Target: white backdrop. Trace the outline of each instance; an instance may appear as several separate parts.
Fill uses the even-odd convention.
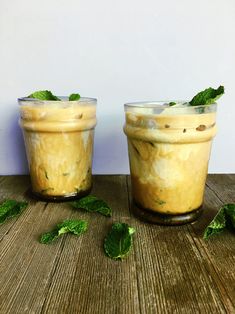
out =
[[[78,92],[83,96],[98,97],[98,124],[96,129],[93,173],[125,173],[129,171],[126,141],[122,128],[124,120],[123,103],[128,101],[170,99],[187,99],[206,87],[224,85],[226,89],[226,93],[219,102],[218,120],[219,132],[214,142],[209,172],[235,172],[235,5],[235,0],[128,0],[39,0],[0,0],[0,174],[10,174],[27,173],[27,167],[22,136],[17,123],[18,118],[17,97],[26,95],[35,90],[48,89],[59,95]]]

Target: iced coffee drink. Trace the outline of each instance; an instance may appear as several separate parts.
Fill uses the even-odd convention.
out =
[[[200,208],[202,204],[205,184],[206,179],[211,148],[212,140],[216,133],[216,103],[209,106],[191,106],[185,102],[178,102],[171,106],[171,103],[154,102],[150,103],[132,103],[125,105],[126,122],[123,130],[127,134],[133,199],[141,216],[147,220],[158,223],[169,224],[179,224],[188,222],[196,219],[200,212]]]
[[[33,193],[42,198],[52,200],[61,200],[81,196],[89,193],[92,182],[92,157],[94,130],[96,123],[96,99],[88,98],[82,98],[70,102],[68,98],[64,97],[59,100],[41,100],[29,98],[23,98],[19,99],[20,109],[20,124],[22,128],[24,137],[31,179]]]

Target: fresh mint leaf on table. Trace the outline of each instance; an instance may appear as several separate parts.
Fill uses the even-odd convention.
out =
[[[16,216],[20,214],[28,205],[28,203],[26,202],[19,202],[15,200],[9,199],[7,200],[6,200],[0,204],[0,224],[4,222],[8,219]]]
[[[78,94],[71,94],[69,97],[69,101],[76,101],[80,99],[80,95]]]
[[[61,235],[67,233],[72,233],[78,236],[79,236],[87,230],[88,226],[88,225],[87,221],[83,220],[77,220],[73,219],[75,220],[66,220],[56,226],[56,228],[51,231],[46,233],[41,236],[40,241],[43,244],[49,244],[51,243]]]
[[[217,89],[209,88],[205,89],[205,90],[200,92],[192,98],[192,100],[188,103],[192,106],[209,105],[213,103],[220,97],[224,94],[224,88],[223,86],[219,86]]]
[[[227,228],[231,227],[234,231],[235,229],[235,204],[226,204],[222,206],[217,214],[205,230],[203,238],[207,240],[209,238],[212,236],[221,232]]]
[[[37,91],[29,95],[28,98],[33,98],[41,100],[58,101],[60,101],[60,98],[56,97],[58,96],[53,95],[51,91],[45,90],[41,90],[43,91]]]
[[[105,201],[102,200],[97,198],[97,197],[92,195],[88,195],[88,196],[82,198],[76,201],[70,202],[70,203],[74,208],[79,209],[83,209],[89,212],[97,212],[105,216],[106,216],[110,217],[112,214],[112,210]]]
[[[114,223],[104,242],[104,249],[106,254],[111,258],[116,260],[119,259],[124,259],[129,254],[132,244],[132,237],[135,232],[135,229],[124,223]]]

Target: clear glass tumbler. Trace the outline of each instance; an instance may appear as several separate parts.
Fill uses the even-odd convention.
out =
[[[126,122],[124,126],[124,131],[127,136],[131,177],[132,193],[135,213],[143,219],[153,223],[172,225],[184,224],[193,221],[201,214],[205,185],[208,169],[212,140],[216,133],[216,104],[205,106],[186,106],[182,104],[186,102],[178,102],[176,106],[168,106],[164,104],[166,102],[142,102],[140,103],[129,103],[125,105],[125,110]]]
[[[27,98],[22,98],[18,99],[20,107],[20,125],[23,131],[26,150],[30,173],[32,189],[32,193],[41,199],[50,200],[65,200],[74,198],[78,198],[89,193],[92,185],[92,163],[93,147],[94,129],[96,125],[96,106],[97,100],[92,98],[81,98],[77,101],[68,101],[68,97],[62,97],[60,101],[45,101]]]

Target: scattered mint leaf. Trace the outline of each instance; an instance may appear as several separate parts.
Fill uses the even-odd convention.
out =
[[[70,203],[74,208],[79,209],[83,209],[88,211],[89,212],[97,212],[105,216],[109,216],[109,218],[112,214],[112,210],[105,201],[102,200],[97,198],[97,197],[92,195],[88,195],[88,196],[82,198],[77,201],[70,202]]]
[[[41,236],[40,241],[43,244],[49,244],[52,242],[61,235],[67,233],[72,233],[78,236],[85,232],[87,229],[88,225],[87,221],[83,220],[77,220],[73,219],[75,220],[66,220],[56,226],[56,228],[51,231],[46,233]]]
[[[105,239],[104,244],[104,249],[107,255],[108,256],[113,259],[123,259],[129,254],[132,244],[132,236],[135,232],[135,229],[124,223],[113,223],[112,228]]]
[[[224,94],[224,88],[223,86],[219,86],[217,89],[209,88],[205,89],[205,90],[200,92],[195,96],[192,99],[189,103],[192,106],[209,105],[213,103],[220,97]]]
[[[0,204],[0,224],[4,222],[8,219],[12,217],[14,217],[20,214],[28,205],[28,203],[26,202],[20,202],[13,200],[10,199],[6,200]]]
[[[235,204],[226,204],[222,206],[217,214],[205,230],[203,238],[207,240],[210,237],[221,232],[228,227],[235,229]]]
[[[234,229],[235,229],[235,204],[227,204],[226,207],[225,212],[226,210],[227,225]]]
[[[83,220],[66,220],[60,224],[58,224],[59,231],[59,235],[70,232],[74,234],[79,236],[80,234],[85,232],[87,230],[88,226],[88,225],[87,221]]]
[[[41,100],[45,100],[60,101],[60,100],[57,96],[53,95],[51,91],[45,90],[41,91],[37,91],[33,93],[28,96],[29,98],[33,98]]]
[[[80,99],[80,95],[78,94],[74,94],[76,93],[72,94],[69,96],[69,101],[76,101]]]
[[[50,232],[45,233],[41,236],[40,241],[40,243],[45,244],[50,244],[52,242],[57,238],[58,238],[59,234],[58,236],[58,229],[56,228]]]
[[[170,101],[169,106],[173,106],[176,105],[176,102],[171,102]]]

